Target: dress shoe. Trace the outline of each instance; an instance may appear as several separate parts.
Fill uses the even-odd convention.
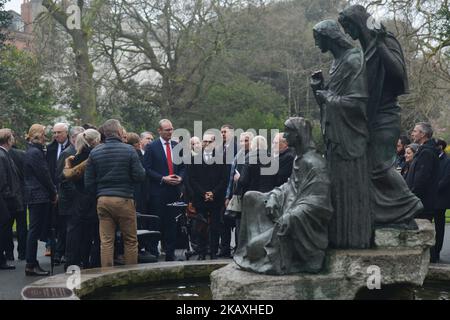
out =
[[[219,255],[218,253],[217,257],[224,258],[232,258],[231,252],[219,252]]]
[[[168,255],[167,257],[166,255],[165,261],[175,261],[175,256],[173,255]]]
[[[1,265],[0,266],[0,270],[14,270],[17,268],[13,265],[10,265],[6,263]]]
[[[43,270],[39,265],[40,264],[27,264],[25,271],[26,276],[49,276],[50,272],[48,271]]]
[[[205,255],[202,254],[198,255],[197,261],[198,260],[205,260],[206,259]]]

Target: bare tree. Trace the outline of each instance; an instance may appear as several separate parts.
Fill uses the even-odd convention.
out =
[[[401,102],[403,107],[402,118],[402,125],[407,131],[415,122],[426,120],[433,122],[438,130],[448,126],[449,120],[449,114],[445,111],[449,108],[450,90],[450,10],[448,0],[429,0],[425,1],[415,0],[367,0],[362,2],[367,8],[369,12],[374,13],[376,17],[382,18],[390,31],[396,34],[403,47],[408,68],[410,87],[410,94],[402,97]],[[350,1],[354,3],[362,1]]]
[[[78,95],[80,106],[80,114],[82,122],[95,122],[97,114],[96,107],[96,90],[93,78],[94,69],[92,65],[89,53],[89,43],[93,34],[93,24],[99,11],[104,4],[106,0],[94,0],[90,2],[83,0],[77,0],[77,5],[70,7],[68,3],[64,1],[60,4],[53,0],[43,0],[42,5],[48,10],[48,14],[56,21],[69,36],[71,40],[71,45],[75,60],[76,80],[78,88]],[[73,11],[66,12],[67,9],[72,9]]]
[[[95,46],[102,63],[109,64],[113,73],[106,72],[102,77],[122,89],[126,90],[128,80],[136,80],[152,87],[154,92],[145,96],[148,102],[156,105],[164,116],[169,116],[192,107],[201,94],[212,60],[224,50],[235,35],[232,20],[225,18],[235,11],[251,4],[253,1],[223,1],[213,0],[209,1],[193,0],[189,1],[169,0],[148,1],[144,0],[111,0],[108,7],[103,11],[97,24],[99,32],[95,39]]]

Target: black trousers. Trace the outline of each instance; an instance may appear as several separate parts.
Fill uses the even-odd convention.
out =
[[[45,223],[46,216],[50,209],[51,203],[45,203],[41,204],[29,204],[29,228],[27,237],[26,252],[26,260],[27,264],[37,264],[37,253],[38,241],[42,233]]]
[[[72,211],[72,215],[67,216],[66,221],[67,225],[66,244],[66,266],[75,265],[82,266],[85,268],[91,268],[100,266],[100,250],[99,227],[98,217],[96,214],[96,199],[82,195],[78,195],[79,197],[76,202],[77,208]]]
[[[435,213],[434,219],[436,235],[435,252],[435,253],[438,259],[439,258],[439,254],[442,249],[443,245],[445,230],[445,214],[446,210],[444,209],[440,209],[442,210],[437,210]]]
[[[166,254],[166,260],[172,261],[175,257],[175,249],[176,245],[177,229],[176,216],[181,212],[180,208],[172,207],[167,206],[167,204],[172,203],[179,200],[179,195],[175,193],[171,195],[159,196],[150,196],[150,200],[149,207],[150,213],[155,215],[159,217],[160,221],[162,237],[162,245]],[[159,255],[157,247],[157,243],[152,243],[151,246],[150,253],[157,256]]]
[[[204,255],[207,253],[208,243],[209,245],[211,257],[216,256],[219,246],[219,241],[221,230],[221,206],[215,207],[206,207],[196,206],[197,214],[202,216],[204,220],[209,221],[209,227],[208,238],[201,236],[198,237],[198,253]]]
[[[220,235],[220,245],[221,253],[225,254],[226,255],[230,255],[231,251],[231,240],[232,230],[235,226],[236,222],[235,223],[235,219],[228,217],[224,216],[224,209],[222,208],[221,212],[222,220],[221,218],[220,230],[221,228]]]
[[[7,247],[9,242],[8,236],[9,238],[10,220],[6,215],[7,213],[9,217],[9,213],[3,212],[1,213],[0,214],[0,265],[2,265],[6,263],[6,258],[4,254],[5,251],[7,251]]]
[[[86,224],[85,226],[88,239],[85,246],[82,247],[81,254],[82,261],[85,268],[96,268],[101,267],[100,245],[99,224],[99,220],[97,215],[90,217],[86,220]]]
[[[27,220],[26,216],[27,212],[26,209],[19,211],[14,211],[10,222],[9,235],[9,242],[8,247],[6,251],[8,253],[13,254],[14,249],[13,232],[13,227],[15,221],[16,223],[16,232],[18,244],[17,251],[20,256],[25,256],[26,251],[27,231],[28,233]]]
[[[64,215],[58,214],[56,218],[56,235],[57,241],[55,251],[55,257],[62,258],[60,257],[66,256],[66,248],[67,226],[67,221],[70,217],[70,215]]]

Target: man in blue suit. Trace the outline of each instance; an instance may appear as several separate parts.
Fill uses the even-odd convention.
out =
[[[150,181],[149,192],[149,206],[155,215],[159,216],[161,220],[162,241],[164,245],[166,256],[166,261],[175,261],[176,232],[177,233],[176,218],[178,211],[174,208],[166,205],[180,200],[181,194],[181,190],[185,169],[183,164],[176,165],[173,160],[173,149],[177,143],[171,140],[173,131],[172,123],[168,119],[164,119],[159,122],[158,132],[161,137],[148,144],[145,149],[144,160],[144,166]],[[152,245],[152,254],[158,255],[157,243]]]

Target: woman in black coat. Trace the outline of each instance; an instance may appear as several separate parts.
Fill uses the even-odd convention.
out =
[[[275,179],[275,175],[264,174],[263,168],[270,168],[270,163],[264,159],[269,160],[270,156],[267,149],[267,142],[265,138],[261,136],[256,136],[251,143],[251,149],[248,155],[248,162],[242,168],[239,179],[237,189],[237,193],[243,196],[248,191],[258,191],[264,193],[268,192],[274,189],[276,183]]]
[[[74,211],[68,223],[67,238],[67,260],[65,268],[71,265],[77,265],[84,268],[93,268],[100,267],[100,249],[99,226],[98,218],[96,208],[96,198],[95,194],[91,194],[85,189],[84,180],[84,173],[90,153],[94,147],[100,143],[101,137],[100,133],[96,130],[92,129],[88,129],[77,136],[76,145],[77,154],[66,159],[65,167],[62,173],[65,179],[72,181],[76,188],[74,196]]]
[[[56,204],[57,198],[56,188],[53,184],[45,156],[45,126],[38,124],[33,124],[30,129],[27,137],[28,143],[24,161],[24,179],[25,189],[24,191],[25,201],[29,209],[29,229],[27,237],[26,254],[26,263],[25,274],[28,276],[46,276],[50,273],[40,268],[37,258],[37,252],[38,240],[42,232],[45,222],[46,217],[51,209],[51,205]]]

